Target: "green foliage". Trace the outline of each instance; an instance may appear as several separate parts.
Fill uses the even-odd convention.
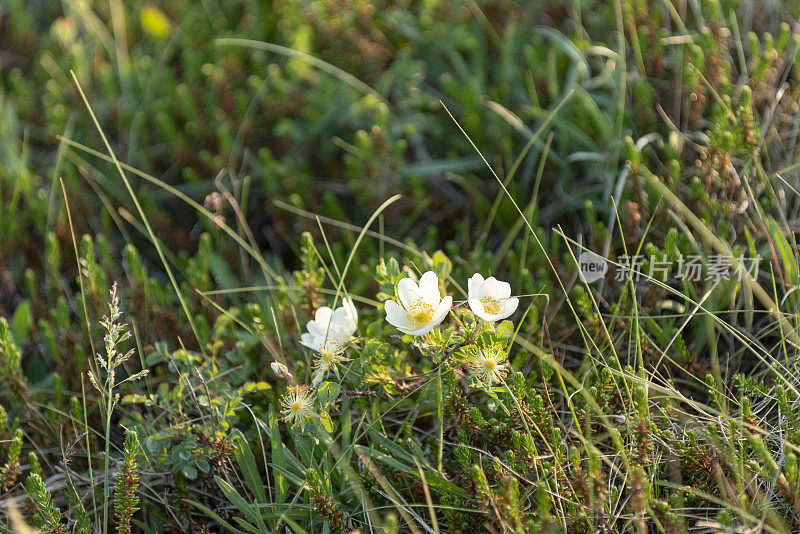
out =
[[[641,0],[612,3],[560,2],[253,1],[61,3],[9,0],[3,25],[7,64],[0,77],[0,497],[19,498],[28,471],[26,519],[44,532],[144,531],[335,532],[359,530],[467,532],[681,532],[692,529],[789,532],[800,529],[800,403],[796,358],[800,271],[796,239],[797,173],[797,2],[783,2],[780,11],[745,0],[711,0],[687,5]],[[438,290],[456,300],[448,320],[422,337],[399,333],[384,320],[385,308],[407,281],[430,269],[437,275]],[[467,279],[476,272],[507,280],[521,305],[507,320],[488,324],[469,311]],[[330,351],[309,349],[301,336],[323,307],[340,308],[346,295],[354,297],[358,326]],[[165,255],[162,261],[68,75],[74,71]],[[683,261],[693,256],[705,270],[721,258],[758,260],[732,277],[688,279]],[[591,285],[576,278],[574,260],[584,247],[608,258],[614,273]],[[639,273],[617,278],[623,255],[645,255]],[[397,193],[403,195],[358,236],[376,208]],[[65,483],[45,487],[52,474]]]
[[[5,318],[0,318],[0,379],[4,386],[4,390],[9,396],[24,402],[28,394],[26,381],[22,373],[21,366],[21,352],[13,337],[8,323]]]
[[[136,511],[139,510],[139,498],[137,491],[139,484],[139,468],[137,458],[139,454],[139,445],[136,433],[127,430],[123,453],[123,463],[116,477],[114,493],[114,512],[117,519],[116,532],[130,534],[131,530],[131,520]]]
[[[46,534],[59,534],[67,532],[61,522],[61,511],[53,504],[51,495],[40,475],[34,474],[27,478],[25,486],[34,508],[32,515],[34,525]]]
[[[19,460],[23,445],[23,434],[21,428],[17,428],[14,432],[7,447],[4,462],[0,468],[0,482],[2,482],[2,489],[7,490],[13,486],[18,476],[20,467]]]

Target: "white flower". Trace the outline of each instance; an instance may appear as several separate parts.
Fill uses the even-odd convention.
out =
[[[505,355],[499,350],[489,348],[485,348],[476,352],[469,364],[469,369],[470,373],[486,383],[490,384],[504,377],[508,366]]]
[[[292,424],[297,424],[304,423],[312,419],[316,414],[314,411],[314,400],[313,391],[307,386],[302,386],[290,388],[283,396],[281,400],[282,408],[282,413],[286,422]]]
[[[301,335],[301,344],[315,351],[320,352],[337,349],[348,341],[355,334],[357,326],[357,311],[351,298],[344,299],[344,305],[333,310],[326,306],[318,308],[315,314],[315,318],[307,323],[307,332]]]
[[[345,330],[332,324],[328,329],[320,334],[316,334],[309,332],[301,334],[301,344],[314,351],[319,353],[333,351],[338,352],[344,349],[345,344],[350,340],[351,335]]]
[[[335,332],[341,336],[349,337],[355,334],[357,326],[357,311],[353,303],[352,299],[348,297],[343,301],[343,305],[333,310],[326,306],[318,308],[315,313],[315,318],[307,323],[308,334],[312,337],[325,339],[331,331]],[[304,335],[306,339],[310,338]]]
[[[400,304],[395,301],[390,300],[385,303],[386,318],[388,322],[404,333],[417,336],[430,332],[433,328],[444,320],[452,305],[452,297],[448,296],[441,298],[436,274],[432,271],[428,271],[421,276],[418,284],[408,278],[402,278],[398,284],[397,293]]]
[[[312,383],[316,386],[324,378],[324,374],[337,363],[346,360],[342,355],[348,342],[356,331],[357,325],[357,311],[351,298],[346,298],[341,307],[332,310],[328,307],[321,307],[316,311],[314,320],[307,322],[307,332],[301,335],[301,344],[316,352],[318,356],[315,362],[316,372]]]
[[[487,322],[493,322],[507,318],[517,309],[519,302],[518,297],[511,297],[511,289],[509,283],[498,281],[493,276],[484,280],[482,275],[475,273],[468,281],[468,303],[473,313]]]

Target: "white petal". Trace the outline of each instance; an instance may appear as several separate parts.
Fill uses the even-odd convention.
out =
[[[323,338],[316,337],[312,334],[307,332],[301,335],[301,344],[311,349],[312,350],[316,351],[320,348],[321,344]]]
[[[418,336],[426,334],[432,330],[436,325],[432,323],[422,328],[417,330],[407,330],[403,329],[401,330],[403,333],[415,336]]]
[[[434,271],[427,271],[421,276],[419,284],[420,293],[425,301],[427,303],[434,307],[438,306],[441,300],[441,295],[439,289],[439,281]]]
[[[418,284],[409,278],[403,278],[398,283],[397,291],[400,302],[404,308],[409,309],[412,303],[422,297]]]
[[[334,327],[333,325],[324,338],[326,342],[329,342],[335,345],[340,345],[348,342],[351,336],[349,329],[344,329],[341,327]]]
[[[386,320],[391,324],[400,330],[407,329],[411,327],[407,317],[407,312],[398,304],[394,300],[385,301]]]
[[[486,312],[484,308],[483,303],[476,299],[469,299],[469,306],[473,313],[481,319],[488,322],[492,322],[495,320],[492,315]]]
[[[346,331],[348,336],[354,334],[357,326],[353,319],[352,312],[343,306],[336,309],[333,313],[331,321],[331,329],[336,329]]]
[[[488,280],[484,280],[481,284],[476,284],[474,287],[474,293],[471,298],[479,299],[483,297],[491,294],[489,291],[489,285]]]
[[[434,326],[442,322],[449,312],[452,306],[452,296],[445,296],[441,301],[431,321]]]
[[[476,292],[479,287],[483,285],[484,279],[482,275],[476,272],[468,281],[468,298],[480,298],[476,296]]]
[[[323,379],[328,368],[320,367],[315,373],[314,377],[312,381],[312,386],[316,388]]]
[[[496,293],[495,298],[500,299],[508,299],[511,295],[511,288],[509,283],[500,281],[496,281],[494,289]]]
[[[353,324],[353,330],[357,326],[358,320],[358,312],[351,297],[347,297],[344,302],[344,307],[348,314]]]
[[[316,310],[314,320],[318,322],[327,322],[330,318],[332,314],[332,309],[327,306],[322,306]]]
[[[482,311],[483,307],[481,302],[470,294],[468,300],[468,304],[471,311],[476,314]]]
[[[315,318],[307,323],[307,328],[310,333],[316,336],[324,336],[330,324],[332,318],[333,312],[330,307],[324,306],[317,309],[315,314]]]
[[[503,312],[503,319],[507,318],[517,310],[519,303],[519,297],[508,298],[508,299],[504,301]]]
[[[485,295],[494,297],[498,290],[497,286],[498,282],[496,278],[491,276],[485,280],[484,287]]]

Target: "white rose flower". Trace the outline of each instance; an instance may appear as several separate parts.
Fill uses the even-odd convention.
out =
[[[509,283],[499,281],[493,277],[485,278],[476,272],[468,281],[468,303],[473,313],[485,321],[494,322],[507,318],[516,310],[519,304],[519,299],[511,296],[511,289]]]
[[[426,334],[443,321],[452,306],[452,297],[448,296],[441,298],[436,274],[432,271],[428,271],[421,276],[418,284],[408,278],[402,278],[398,284],[397,293],[400,303],[390,300],[385,303],[386,320],[403,333],[417,336]]]

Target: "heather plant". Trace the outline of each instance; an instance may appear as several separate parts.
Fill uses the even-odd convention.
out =
[[[64,526],[61,523],[61,511],[53,504],[51,495],[39,474],[32,474],[26,481],[26,490],[30,496],[34,510],[32,513],[33,523],[43,532],[49,534],[60,534],[65,532]]]
[[[137,491],[139,484],[138,465],[139,445],[136,433],[127,431],[123,453],[123,464],[117,476],[114,491],[114,511],[117,523],[116,532],[131,534],[131,519],[139,507],[139,498]]]

